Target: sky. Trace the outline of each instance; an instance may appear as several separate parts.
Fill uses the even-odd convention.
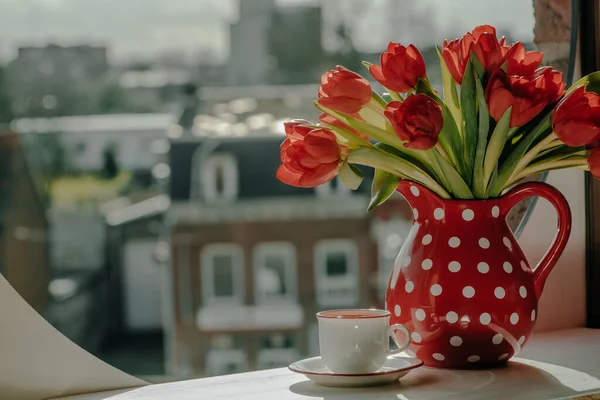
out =
[[[229,50],[229,24],[237,19],[238,0],[0,0],[0,60],[7,61],[13,58],[19,45],[39,45],[51,42],[70,44],[86,43],[107,45],[112,62],[172,54],[183,55],[191,59],[209,55],[218,63],[226,62]],[[356,45],[363,50],[380,51],[389,40],[420,44],[440,42],[449,35],[455,36],[479,24],[488,23],[510,31],[513,38],[525,41],[533,40],[533,0],[388,0],[275,0],[281,6],[324,3],[324,18],[334,20],[343,14],[348,18],[363,18],[357,21]],[[415,25],[414,13],[430,20]],[[389,11],[389,2],[396,4],[393,23]],[[240,0],[248,2],[262,2],[270,0]]]

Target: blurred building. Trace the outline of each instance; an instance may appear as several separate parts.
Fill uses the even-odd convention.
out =
[[[14,130],[22,134],[33,135],[57,135],[64,150],[70,169],[80,172],[96,172],[101,170],[103,166],[103,153],[109,148],[114,149],[116,162],[121,169],[132,171],[143,170],[150,171],[157,161],[156,157],[153,151],[153,146],[160,146],[165,137],[165,133],[176,120],[176,115],[167,113],[150,113],[148,114],[123,114],[89,115],[47,118],[27,118],[15,120],[11,125]]]
[[[227,67],[227,84],[232,85],[259,85],[267,82],[268,74],[273,66],[269,49],[269,31],[271,23],[271,16],[276,7],[275,0],[245,0],[239,2],[239,20],[230,26],[230,57]]]
[[[48,287],[50,275],[48,236],[48,224],[46,218],[46,200],[35,170],[29,163],[20,144],[20,136],[12,133],[0,134],[0,189],[3,193],[0,204],[0,271],[20,295],[37,311],[42,313],[49,302]]]
[[[9,64],[6,72],[9,89],[13,99],[12,108],[15,116],[42,115],[69,115],[87,113],[96,107],[96,99],[101,91],[106,79],[109,68],[106,48],[88,45],[74,46],[61,46],[52,44],[47,46],[37,47],[30,46],[19,48],[17,57]]]
[[[272,10],[268,39],[269,51],[274,63],[273,68],[269,75],[268,83],[277,84],[310,84],[318,83],[320,75],[327,69],[333,67],[327,63],[322,44],[322,10],[320,5],[311,5],[307,6],[292,6],[278,7]]]
[[[360,189],[354,192],[345,188],[338,179],[314,189],[299,189],[282,184],[275,177],[283,134],[270,122],[237,132],[232,124],[218,128],[219,123],[199,116],[187,124],[182,120],[181,135],[171,139],[169,157],[171,174],[169,191],[171,203],[165,215],[165,227],[170,245],[170,261],[166,297],[168,315],[164,315],[167,358],[171,372],[177,376],[215,375],[284,366],[303,356],[318,354],[317,323],[314,313],[323,309],[383,306],[381,283],[378,262],[387,262],[392,251],[398,252],[408,225],[397,221],[412,218],[406,203],[400,200],[392,209],[372,214],[366,214],[370,185],[368,175]],[[385,259],[378,256],[378,243],[389,242]],[[264,87],[262,96],[273,99],[278,87]],[[204,96],[213,89],[204,89]],[[255,88],[255,97],[262,97]]]

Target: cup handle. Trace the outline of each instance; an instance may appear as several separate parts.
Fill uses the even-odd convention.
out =
[[[397,354],[405,350],[409,346],[410,342],[410,333],[408,329],[404,325],[400,324],[395,324],[388,327],[387,332],[386,338],[389,338],[391,336],[394,341],[399,348],[392,351],[389,347],[389,339],[386,343],[386,348],[389,355]],[[397,329],[404,331],[406,339],[404,344],[399,344],[393,335],[394,331],[399,330]]]

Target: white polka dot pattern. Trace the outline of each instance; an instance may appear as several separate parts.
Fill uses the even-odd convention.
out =
[[[480,262],[479,264],[478,262],[477,268],[480,273],[484,274],[489,272],[489,265],[485,262]]]
[[[505,290],[501,287],[496,287],[494,291],[494,293],[495,297],[499,299],[503,299],[505,296]]]
[[[456,273],[457,272],[461,269],[461,265],[460,263],[456,261],[453,261],[448,264],[448,269],[452,272]]]
[[[443,219],[445,214],[443,209],[441,208],[436,208],[434,211],[434,217],[436,220],[440,220]]]
[[[527,296],[527,289],[523,286],[522,285],[519,289],[519,293],[522,298],[526,298]]]
[[[496,218],[499,216],[500,211],[498,206],[493,206],[491,212],[493,217]]]
[[[518,323],[519,319],[519,315],[516,313],[512,313],[510,317],[510,322],[511,324],[516,325]]]
[[[432,268],[433,264],[433,263],[431,259],[424,259],[422,263],[421,264],[422,269],[424,270],[428,270]]]
[[[511,263],[507,261],[503,263],[503,268],[506,273],[511,273],[513,272],[513,268]]]
[[[446,360],[445,359],[445,356],[439,353],[433,353],[432,356],[435,360],[442,361]]]
[[[461,242],[459,238],[457,237],[451,237],[448,242],[449,246],[453,248],[457,248],[460,244]]]
[[[450,323],[456,323],[458,320],[458,315],[457,313],[453,311],[449,311],[446,315],[446,321]]]
[[[410,189],[411,193],[416,197],[418,197],[420,193],[419,189],[415,186],[411,186]]]
[[[475,290],[473,287],[469,286],[465,286],[463,289],[462,293],[464,297],[468,298],[472,298],[475,294]]]
[[[523,261],[520,262],[521,267],[523,270],[523,271],[527,272],[528,270],[527,264]]]
[[[509,238],[508,237],[504,237],[503,239],[503,243],[507,248],[511,248],[512,245]]]
[[[478,242],[480,247],[484,249],[488,249],[490,247],[490,243],[488,239],[486,238],[480,238]]]
[[[531,313],[531,320],[532,322],[535,321],[536,315],[536,311],[534,308]]]
[[[501,361],[507,358],[509,354],[507,353],[505,353],[503,354],[497,358],[499,359],[497,360]]]
[[[426,317],[426,315],[425,311],[421,309],[417,309],[415,312],[415,316],[418,321],[424,321]]]
[[[413,209],[413,215],[415,220],[418,219],[419,215],[418,209],[414,208],[416,209]]]
[[[499,334],[494,335],[492,339],[492,343],[495,345],[496,345],[500,344],[503,340],[504,338],[502,334],[498,333]]]
[[[411,337],[412,341],[416,343],[420,343],[422,339],[420,334],[417,332],[412,332]]]
[[[474,214],[473,210],[469,209],[465,209],[462,213],[462,218],[466,221],[471,221],[473,220],[475,215]]]
[[[402,265],[405,267],[409,265],[411,261],[411,257],[409,256],[405,256],[402,261]]]
[[[427,245],[431,243],[432,241],[432,235],[430,234],[425,234],[422,239],[422,243],[423,245]]]
[[[519,345],[521,345],[522,346],[525,340],[525,336],[521,336],[518,340]]]
[[[405,290],[407,293],[411,293],[414,289],[414,283],[411,281],[407,281],[405,285]]]
[[[480,316],[479,320],[481,324],[486,325],[488,325],[491,321],[491,317],[489,313],[482,313]]]
[[[394,313],[398,318],[401,314],[401,307],[399,305],[395,305],[394,309]]]
[[[430,289],[430,293],[434,296],[439,296],[442,292],[442,286],[438,284],[433,284]]]
[[[474,355],[470,356],[466,359],[470,362],[476,362],[480,360],[480,357],[477,355]]]
[[[457,336],[454,336],[450,338],[450,344],[455,347],[458,347],[462,345],[463,341],[461,337]]]

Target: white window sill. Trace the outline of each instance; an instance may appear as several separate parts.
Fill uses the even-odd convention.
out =
[[[201,331],[214,332],[250,331],[271,330],[300,329],[304,323],[304,313],[302,308],[298,303],[283,301],[278,302],[256,305],[216,305],[199,308],[196,318],[196,325]]]
[[[283,400],[298,400],[310,398],[323,399],[381,399],[422,400],[483,399],[487,400],[552,399],[577,398],[592,393],[600,393],[600,330],[577,329],[536,334],[517,359],[510,363],[509,367],[485,371],[438,370],[426,368],[415,370],[402,380],[403,384],[361,389],[345,389],[321,387],[311,383],[303,376],[295,374],[284,368],[225,376],[152,385],[141,388],[67,397],[62,400],[160,400],[164,399],[181,400],[194,398],[211,399],[242,399],[247,400],[271,398]]]

